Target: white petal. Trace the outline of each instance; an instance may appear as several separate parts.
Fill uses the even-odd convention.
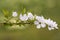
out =
[[[54,23],[53,20],[48,19],[48,20],[45,21],[46,24],[52,26],[53,26]]]
[[[38,21],[34,21],[34,24],[37,25],[40,23]]]
[[[36,16],[36,20],[37,20],[42,23],[45,23],[45,20],[43,16]]]
[[[56,27],[59,25],[57,24],[52,24]]]
[[[46,24],[42,23],[41,22],[41,27],[44,28],[46,27]]]
[[[28,20],[28,17],[25,13],[24,16],[25,20]]]
[[[20,14],[20,17],[22,17],[22,14]]]
[[[28,18],[29,17],[33,16],[31,12],[29,12],[28,14]]]
[[[36,16],[36,20],[40,20],[42,18],[40,16]]]
[[[51,24],[50,20],[47,20],[45,21],[47,25],[50,25]]]
[[[15,17],[17,16],[17,12],[13,12],[12,16]]]
[[[58,27],[54,27],[57,29],[58,29]]]
[[[49,27],[48,28],[49,30],[53,30]]]
[[[25,13],[24,15],[20,14],[20,20],[23,21],[27,21],[28,19],[28,17]]]
[[[30,12],[28,13],[28,17],[30,20],[34,20],[34,17],[32,13]]]
[[[41,27],[40,23],[39,25],[36,26],[37,29],[40,29]]]

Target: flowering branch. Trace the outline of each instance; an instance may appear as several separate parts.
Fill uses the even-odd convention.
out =
[[[38,29],[47,27],[46,25],[48,25],[48,29],[50,30],[57,29],[58,29],[57,25],[58,27],[58,24],[49,18],[50,19],[46,19],[42,16],[33,15],[31,12],[27,12],[27,14],[24,14],[20,13],[19,17],[17,12],[13,12],[12,14],[12,18],[6,21],[8,22],[4,23],[5,24],[10,24],[15,25],[15,26],[10,27],[13,28],[18,28],[16,27],[21,28],[19,26],[19,24],[34,24],[36,27]],[[18,25],[16,26],[16,25],[17,23]]]

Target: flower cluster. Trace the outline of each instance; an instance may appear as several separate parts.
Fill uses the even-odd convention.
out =
[[[26,13],[28,14],[24,14],[20,13],[19,18],[19,20],[25,22],[29,20],[29,21],[32,21],[33,24],[35,25],[37,29],[44,28],[48,26],[49,31],[50,30],[53,30],[54,28],[57,29],[59,28],[57,26],[58,24],[49,18],[50,19],[46,19],[42,16],[33,15],[31,12]],[[18,16],[17,12],[13,12],[12,15],[13,17],[17,17]],[[35,20],[33,21],[32,20]],[[15,22],[16,22],[16,21],[15,20]]]

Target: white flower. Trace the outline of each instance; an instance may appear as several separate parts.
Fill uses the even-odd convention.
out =
[[[50,30],[52,30],[52,28],[50,27],[47,28]]]
[[[38,21],[34,21],[34,24],[37,25],[40,23]]]
[[[38,20],[40,20],[40,16],[36,16],[36,20],[40,21]]]
[[[48,26],[49,31],[50,30],[54,30],[54,27]]]
[[[52,27],[56,28],[57,29],[58,29],[57,25],[59,25],[55,22],[53,22]]]
[[[27,21],[28,19],[28,17],[25,13],[24,15],[20,14],[20,20],[23,21]]]
[[[52,28],[49,29],[54,29],[54,28],[58,29],[57,25],[59,25],[55,22],[52,21],[54,20],[49,19],[47,21],[46,19],[46,24]],[[49,28],[49,27],[48,26],[48,28]]]
[[[46,27],[46,24],[45,23],[41,23],[41,27],[44,28]]]
[[[48,25],[52,25],[53,23],[54,22],[50,19],[46,20],[45,19],[45,23]]]
[[[38,29],[42,28],[41,27],[41,25],[39,24],[35,27]]]
[[[34,20],[34,16],[33,15],[31,12],[28,12],[28,17],[30,20]]]
[[[13,12],[12,15],[13,17],[17,17],[17,12]]]
[[[40,29],[41,27],[41,26],[38,21],[35,21],[34,24],[35,24],[37,29]]]
[[[43,16],[36,16],[36,20],[37,20],[42,23],[45,23],[45,20]]]

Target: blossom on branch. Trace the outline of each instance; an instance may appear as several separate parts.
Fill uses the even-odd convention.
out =
[[[44,28],[47,27],[48,28],[48,30],[54,30],[54,29],[58,29],[58,27],[57,28],[58,24],[54,21],[49,18],[49,19],[45,19],[43,16],[37,16],[37,15],[35,16],[31,12],[29,12],[25,14],[20,13],[20,15],[18,16],[17,12],[14,12],[12,14],[13,17],[15,18],[16,17],[18,18],[18,20],[13,19],[7,22],[10,22],[10,23],[15,23],[15,24],[21,22],[23,24],[24,23],[24,24],[30,24],[33,23],[36,26],[37,29]],[[13,26],[13,28],[17,28],[17,27],[15,27]],[[21,28],[18,26],[18,28]],[[18,17],[17,16],[18,16]],[[18,21],[18,22],[17,21]],[[23,21],[23,22],[22,22]],[[32,21],[32,22],[31,22]],[[48,27],[47,27],[48,26]]]

